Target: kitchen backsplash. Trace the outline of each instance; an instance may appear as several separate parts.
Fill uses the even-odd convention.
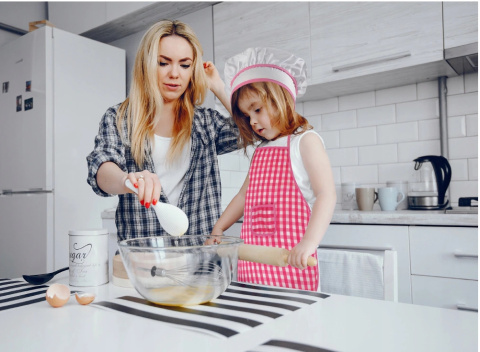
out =
[[[336,185],[337,195],[341,195],[341,183],[348,182],[377,187],[385,186],[387,181],[400,180],[408,181],[412,174],[414,164],[412,160],[423,155],[440,155],[440,135],[438,81],[432,81],[322,100],[297,103],[297,111],[308,119],[311,124],[324,140],[333,170]],[[447,78],[447,101],[449,162],[452,168],[452,180],[449,188],[452,205],[457,205],[459,197],[478,196],[478,73]],[[225,208],[238,191],[243,183],[248,171],[252,149],[246,157],[242,150],[219,157],[222,182],[222,207]],[[337,208],[340,209],[340,197],[337,196]]]

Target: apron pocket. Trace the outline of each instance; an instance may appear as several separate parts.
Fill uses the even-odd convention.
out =
[[[276,209],[274,204],[270,204],[266,205],[259,205],[252,207],[251,212],[251,224],[252,234],[256,236],[271,236],[275,234],[276,230]]]

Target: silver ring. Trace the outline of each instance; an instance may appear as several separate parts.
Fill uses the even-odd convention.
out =
[[[144,178],[143,174],[142,176],[141,174],[138,178],[140,179],[138,180],[143,180]]]

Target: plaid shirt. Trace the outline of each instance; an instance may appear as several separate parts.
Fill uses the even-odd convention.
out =
[[[178,201],[178,205],[187,215],[189,219],[189,229],[185,235],[209,235],[221,213],[221,183],[217,155],[224,154],[238,149],[237,142],[238,129],[233,125],[231,118],[226,118],[216,111],[211,109],[197,107],[195,110],[191,136],[191,158],[189,168],[185,175],[183,188]],[[97,186],[96,175],[99,168],[104,162],[110,161],[116,163],[124,172],[139,172],[145,169],[153,173],[155,172],[151,151],[148,152],[143,169],[139,168],[131,155],[130,146],[123,143],[118,133],[116,122],[117,105],[108,109],[101,120],[98,134],[95,139],[95,148],[87,157],[88,167],[89,172],[87,181],[91,186],[95,193],[101,196],[114,196],[103,191]],[[136,194],[127,193],[119,195],[119,201],[116,212],[117,237],[118,241],[133,238],[162,235],[168,235],[162,228],[152,207],[148,209],[141,205]],[[163,191],[163,189],[159,201],[169,203]],[[127,129],[124,125],[123,133],[127,134]],[[191,243],[200,245],[204,243]]]

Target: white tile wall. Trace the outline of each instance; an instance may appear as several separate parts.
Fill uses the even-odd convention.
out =
[[[333,170],[337,192],[340,192],[341,183],[349,182],[378,187],[384,186],[389,180],[409,180],[413,170],[413,159],[423,155],[440,155],[440,142],[438,84],[436,80],[415,84],[315,101],[302,102],[297,105],[297,111],[305,116],[324,139]],[[452,181],[450,185],[450,195],[454,206],[460,196],[478,196],[478,73],[447,78],[447,102],[449,159],[452,169]],[[224,209],[242,185],[249,166],[249,158],[244,156],[243,152],[236,152],[220,157],[220,166],[222,173],[222,205]],[[250,157],[254,150],[249,150]]]

